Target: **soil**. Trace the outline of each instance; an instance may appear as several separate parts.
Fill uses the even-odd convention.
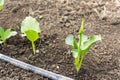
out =
[[[4,8],[0,13],[0,25],[5,28],[10,28],[17,31],[18,33],[19,34],[7,40],[6,45],[1,45],[0,48],[0,53],[7,55],[11,57],[25,62],[36,66],[59,74],[72,78],[76,80],[119,80],[120,78],[120,1],[106,0],[105,1],[101,0],[5,0],[5,3]],[[87,54],[83,62],[83,64],[81,70],[77,73],[74,66],[73,62],[73,58],[70,51],[72,48],[69,46],[65,44],[65,37],[69,34],[71,33],[77,36],[81,21],[82,16],[83,17],[85,18],[85,32],[83,32],[87,35],[100,34],[102,37],[102,41],[95,43],[88,53]],[[51,80],[47,78],[37,74],[22,69],[8,63],[0,60],[0,80]],[[41,38],[35,42],[36,46],[36,49],[40,51],[35,55],[33,55],[31,44],[27,39],[20,36],[20,27],[22,20],[27,16],[31,16],[35,18],[39,21],[41,30],[42,30],[41,35],[40,33]]]

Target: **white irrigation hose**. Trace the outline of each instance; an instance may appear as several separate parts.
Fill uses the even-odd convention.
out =
[[[59,74],[54,73],[43,69],[41,68],[39,68],[37,67],[26,63],[12,58],[2,54],[0,54],[0,59],[4,61],[8,62],[12,64],[14,64],[14,65],[27,70],[34,72],[41,75],[49,78],[55,80],[74,80],[68,77],[63,76]]]

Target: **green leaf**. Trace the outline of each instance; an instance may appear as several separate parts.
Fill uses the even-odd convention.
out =
[[[0,28],[0,36],[2,37],[4,34],[4,30],[1,26]]]
[[[71,34],[70,34],[66,37],[65,42],[66,44],[74,46],[73,44],[74,40],[74,36]]]
[[[28,39],[32,42],[36,41],[39,37],[38,33],[36,31],[32,30],[29,30],[25,32]]]
[[[2,38],[3,41],[7,41],[5,40],[10,37],[10,35],[11,29],[7,29],[4,33],[3,37]]]
[[[26,17],[22,22],[21,27],[21,32],[25,34],[25,32],[29,30],[33,30],[38,33],[42,32],[41,31],[39,26],[39,22],[34,18],[33,18],[30,16]]]
[[[11,37],[12,36],[14,36],[18,33],[15,31],[11,31],[10,29],[10,32],[8,36],[5,38],[7,39]]]
[[[74,38],[73,46],[74,44],[74,49],[78,49],[78,45],[76,40]]]
[[[81,54],[83,55],[87,54],[87,53],[93,44],[91,45],[86,49],[85,50],[81,50]]]
[[[0,41],[0,44],[4,43],[2,42],[4,41]]]
[[[17,35],[17,32],[16,31],[12,31],[11,30],[10,35],[9,37]]]
[[[0,10],[4,9],[3,8],[4,2],[4,0],[0,0]]]
[[[99,35],[94,35],[90,36],[88,40],[84,42],[85,43],[81,46],[81,50],[85,50],[89,48],[92,44],[99,40],[101,40],[101,36]]]
[[[86,35],[82,34],[80,35],[82,35],[81,44],[82,46],[84,43],[85,42],[89,39],[88,38]],[[80,40],[80,36],[79,34],[79,38]]]
[[[72,52],[72,56],[75,58],[79,57],[78,56],[78,49],[74,49],[70,52]]]
[[[6,39],[11,38],[9,37],[14,36],[18,33],[15,31],[11,31],[11,29],[7,29],[5,32],[4,30],[1,26],[0,29],[0,44],[6,41]]]

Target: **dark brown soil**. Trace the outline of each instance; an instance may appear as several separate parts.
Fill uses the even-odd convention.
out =
[[[35,55],[33,55],[31,44],[26,38],[23,38],[18,35],[13,37],[8,40],[7,41],[5,46],[1,45],[0,48],[0,53],[7,55],[11,57],[25,62],[36,66],[59,74],[70,77],[76,80],[119,80],[120,78],[120,5],[119,0],[117,3],[116,1],[112,2],[112,0],[104,0],[106,1],[100,0],[6,0],[5,3],[4,8],[0,13],[0,25],[5,28],[11,28],[17,31],[20,35],[20,26],[21,22],[25,17],[30,15],[34,17],[39,21],[42,32],[40,35],[41,37],[40,39],[36,41],[36,47],[40,52]],[[71,33],[77,36],[78,31],[80,26],[81,19],[84,15],[85,19],[85,34],[90,35],[95,34],[99,34],[103,37],[101,42],[97,42],[91,49],[86,56],[83,63],[81,70],[77,73],[74,67],[73,60],[73,58],[70,52],[71,49],[72,48],[65,44],[65,37],[69,34]],[[42,76],[22,69],[8,63],[0,60],[0,80],[49,80],[49,79]],[[41,19],[40,16],[44,16]]]

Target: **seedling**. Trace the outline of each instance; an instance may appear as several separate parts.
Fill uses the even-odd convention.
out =
[[[14,36],[18,33],[15,31],[11,31],[11,29],[7,29],[6,32],[1,26],[0,28],[0,44],[5,43],[7,39],[11,37],[12,36]]]
[[[90,48],[96,41],[101,40],[101,36],[99,35],[93,35],[88,38],[87,36],[83,34],[84,26],[84,19],[82,19],[81,27],[79,31],[78,39],[79,39],[77,43],[77,41],[72,34],[68,35],[66,38],[65,43],[69,45],[73,46],[73,47],[72,51],[71,51],[74,58],[74,64],[77,71],[77,73],[80,69],[84,58],[86,54]]]
[[[22,22],[21,27],[21,31],[23,34],[23,35],[27,37],[27,39],[31,41],[34,54],[36,53],[35,44],[34,43],[39,37],[38,33],[39,34],[41,32],[38,21],[34,18],[33,19],[30,15],[29,17],[26,17]]]
[[[4,2],[4,0],[0,0],[0,10],[4,9],[3,8]]]

